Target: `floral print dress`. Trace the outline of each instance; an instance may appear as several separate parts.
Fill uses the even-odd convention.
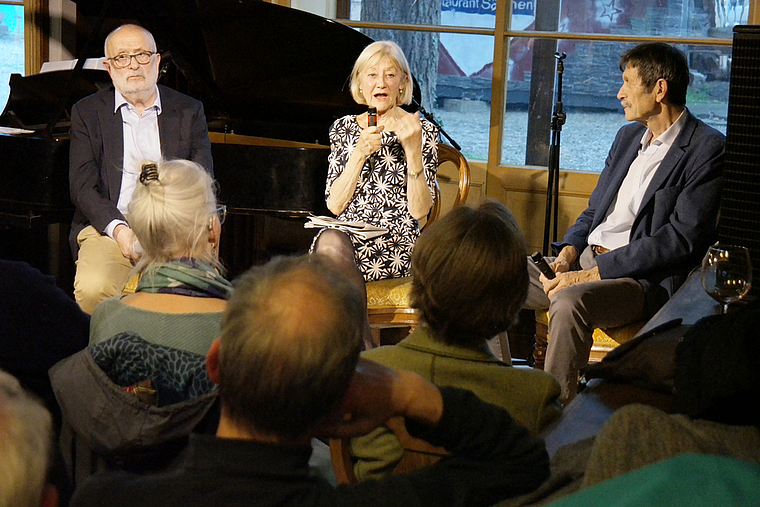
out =
[[[356,262],[366,281],[396,278],[410,275],[411,256],[414,245],[420,233],[418,222],[410,214],[407,204],[406,184],[407,170],[406,157],[402,146],[394,132],[382,132],[382,147],[370,157],[374,160],[374,170],[368,158],[362,169],[353,198],[347,207],[337,218],[346,221],[360,221],[388,229],[389,233],[367,240],[351,235]],[[329,168],[326,189],[326,200],[329,196],[332,184],[340,175],[358,141],[362,129],[357,122],[356,116],[348,115],[335,121],[330,130],[331,152],[329,158]],[[429,121],[422,119],[422,158],[426,182],[433,198],[437,166],[437,128]]]

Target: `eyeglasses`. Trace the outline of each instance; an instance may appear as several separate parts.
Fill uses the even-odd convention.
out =
[[[136,54],[121,54],[111,58],[106,58],[111,61],[112,61],[115,68],[127,68],[131,63],[133,57],[139,65],[147,65],[151,60],[153,55],[158,54],[155,52],[144,51]]]
[[[224,223],[226,219],[227,213],[227,209],[226,205],[220,205],[215,211],[215,213],[218,219],[220,225]]]
[[[218,222],[220,226],[225,222],[227,214],[227,209],[226,205],[221,205],[214,210],[213,214],[209,217],[208,224],[208,229],[209,231],[213,230],[214,226],[214,217],[216,217]]]

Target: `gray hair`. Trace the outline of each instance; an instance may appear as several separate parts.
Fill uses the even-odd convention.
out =
[[[40,507],[52,453],[52,421],[49,412],[39,401],[25,391],[15,377],[0,369],[0,507]]]
[[[104,56],[109,59],[108,49],[108,45],[112,37],[120,30],[124,28],[139,29],[143,31],[148,41],[152,47],[150,48],[153,52],[157,51],[156,43],[154,38],[150,31],[138,25],[130,24],[126,24],[118,27],[110,32],[106,37],[104,44]]]
[[[138,182],[128,207],[128,220],[144,251],[142,258],[136,267],[137,272],[143,272],[151,263],[165,261],[180,257],[190,257],[206,261],[213,265],[219,265],[216,257],[208,246],[208,235],[217,206],[215,182],[208,172],[194,161],[178,160],[162,160],[157,163],[157,179],[145,179],[143,183]]]
[[[222,318],[219,360],[220,394],[223,410],[236,424],[268,434],[289,438],[300,438],[309,434],[344,396],[357,363],[362,345],[362,332],[366,308],[362,304],[360,290],[332,260],[319,254],[292,257],[278,257],[263,266],[254,267],[235,281],[235,288]]]
[[[690,76],[687,58],[683,52],[675,46],[662,42],[641,43],[628,51],[621,56],[619,67],[622,72],[629,66],[636,69],[645,89],[650,93],[659,79],[664,79],[668,84],[667,98],[670,103],[676,106],[685,106]]]

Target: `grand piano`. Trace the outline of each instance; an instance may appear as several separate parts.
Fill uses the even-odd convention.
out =
[[[153,32],[163,59],[160,82],[203,101],[207,117],[220,199],[232,213],[224,226],[221,257],[233,276],[273,255],[306,249],[314,232],[302,228],[307,213],[325,214],[324,189],[327,167],[329,125],[340,116],[363,111],[349,96],[348,79],[355,58],[372,39],[344,25],[308,13],[254,0],[77,0],[79,34],[88,34],[79,51],[79,59],[101,57],[104,36],[117,25],[134,20]],[[25,259],[42,270],[57,276],[59,285],[70,291],[74,265],[65,242],[73,209],[68,196],[68,136],[70,108],[77,100],[111,83],[106,72],[75,69],[23,77],[12,75],[10,98],[0,119],[1,126],[27,129],[32,133],[0,135],[0,176],[0,257]]]

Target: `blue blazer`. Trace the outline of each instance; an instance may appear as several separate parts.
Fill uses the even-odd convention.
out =
[[[113,87],[84,98],[73,106],[70,133],[70,197],[76,209],[69,238],[74,260],[77,256],[76,237],[83,228],[91,224],[101,233],[112,220],[125,218],[117,207],[121,185],[123,161],[123,142],[122,119],[120,112],[114,112],[115,98]],[[162,109],[158,119],[162,157],[169,159],[179,158],[192,160],[204,167],[213,175],[211,148],[203,106],[201,102],[164,86],[159,85]]]
[[[629,244],[596,258],[602,279],[629,277],[639,280],[647,292],[649,308],[660,305],[678,289],[694,266],[698,265],[709,245],[715,242],[717,219],[720,202],[725,136],[700,120],[686,110],[687,120],[648,186],[631,231]],[[604,220],[640,147],[640,139],[647,128],[637,122],[623,127],[618,131],[595,189],[590,197],[588,207],[568,230],[562,244],[571,244],[580,252],[586,248],[589,233]]]

